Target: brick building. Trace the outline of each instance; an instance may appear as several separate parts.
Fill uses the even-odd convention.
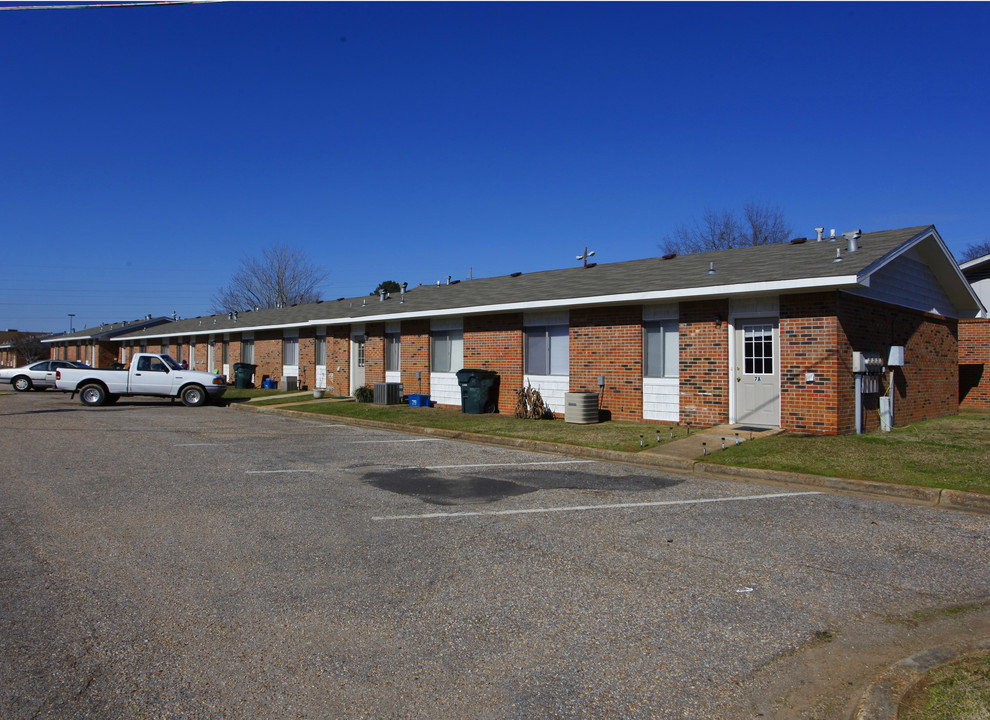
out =
[[[723,251],[597,265],[415,287],[391,296],[371,296],[185,320],[119,335],[123,357],[140,348],[165,351],[199,369],[230,374],[234,362],[257,364],[256,382],[269,375],[284,386],[326,387],[331,394],[349,395],[359,386],[385,381],[402,382],[405,392],[429,394],[440,406],[461,404],[455,372],[463,366],[496,370],[500,375],[499,411],[512,412],[516,389],[527,383],[540,390],[551,409],[563,412],[565,391],[599,391],[601,407],[617,419],[708,425],[730,422],[830,434],[876,429],[881,395],[891,388],[896,425],[959,411],[959,320],[983,317],[986,312],[932,225]],[[854,353],[877,360],[866,374],[854,372]]]
[[[0,331],[0,368],[10,368],[17,367],[40,360],[49,359],[49,351],[47,346],[41,344],[41,339],[45,337],[48,333],[26,332],[11,329]]]
[[[111,363],[123,361],[121,344],[116,340],[117,337],[135,330],[151,328],[170,322],[170,318],[164,317],[153,318],[150,315],[138,320],[106,324],[45,338],[41,341],[49,346],[52,359],[77,361],[85,363],[95,368],[109,368]]]
[[[967,409],[990,410],[990,319],[968,319],[960,321],[959,333],[960,355],[960,406]],[[960,268],[985,307],[990,307],[990,254],[961,264]]]

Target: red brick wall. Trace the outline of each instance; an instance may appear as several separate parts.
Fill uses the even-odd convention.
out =
[[[729,401],[728,332],[728,303],[724,300],[711,300],[680,303],[679,343],[680,347],[680,413],[682,422],[688,422],[697,427],[705,427],[728,422]]]
[[[600,399],[600,408],[610,413],[613,419],[636,421],[642,420],[643,369],[642,364],[642,306],[631,306],[576,309],[570,311],[570,390],[576,392],[582,391],[599,392],[598,377],[604,376],[605,387]]]
[[[403,391],[407,394],[430,394],[430,320],[407,320],[401,322],[400,356],[401,381],[403,385]],[[416,378],[416,372],[420,373],[420,379]]]
[[[956,414],[958,410],[959,374],[958,360],[957,321],[923,313],[898,308],[841,294],[839,298],[839,319],[844,337],[840,334],[839,357],[842,363],[846,390],[842,401],[853,409],[854,383],[851,371],[851,354],[853,350],[880,351],[885,357],[891,345],[905,346],[905,366],[894,369],[894,426],[902,426],[915,421]],[[854,424],[848,411],[842,415],[844,422],[840,425],[839,432],[855,432]],[[867,429],[879,428],[879,420],[875,413],[863,411]]]
[[[842,293],[827,292],[780,297],[781,388],[781,424],[784,429],[827,434],[846,434],[855,432],[855,381],[852,369],[852,351],[880,352],[885,358],[891,345],[905,346],[905,367],[895,369],[895,425],[900,426],[919,420],[955,414],[957,410],[958,376],[955,321],[891,306]],[[865,431],[879,430],[878,394],[863,395],[863,422]],[[815,379],[810,383],[805,380],[805,373],[814,373]]]
[[[365,362],[365,385],[372,387],[377,383],[385,383],[385,368],[384,345],[385,323],[370,323],[366,325]]]
[[[470,316],[463,319],[464,368],[492,370],[499,374],[498,408],[500,413],[512,414],[515,409],[517,389],[523,386],[523,320],[521,312],[506,314],[482,316]]]
[[[840,359],[839,343],[838,298],[837,293],[815,293],[780,297],[780,319],[779,332],[780,344],[781,426],[788,430],[829,434],[837,434],[852,423],[855,410],[850,394],[853,386],[845,380],[851,369],[851,349],[841,356],[846,359],[844,364]],[[807,382],[806,373],[814,373],[814,382]]]
[[[278,381],[278,388],[282,390],[285,386],[282,376],[282,344],[283,334],[281,330],[269,330],[254,332],[254,363],[257,367],[255,373],[255,383],[259,387],[265,375]]]
[[[968,319],[959,321],[960,407],[967,409],[990,410],[990,319]]]
[[[331,326],[327,328],[327,388],[329,393],[336,396],[347,396],[350,392],[350,325],[343,326]]]

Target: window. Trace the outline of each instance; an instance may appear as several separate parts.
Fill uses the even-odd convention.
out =
[[[431,335],[431,371],[436,372],[455,372],[460,369],[463,362],[463,341],[462,330],[447,330],[445,331],[434,331]]]
[[[400,371],[401,346],[401,341],[400,334],[396,333],[389,333],[385,335],[385,367],[386,371]]]
[[[751,375],[770,375],[774,374],[773,327],[772,323],[765,325],[744,325],[744,346],[743,350],[744,360],[744,374]]]
[[[254,343],[253,339],[242,339],[241,344],[241,362],[248,364],[254,364]],[[179,359],[181,360],[181,355]]]
[[[297,366],[299,358],[299,343],[298,338],[283,338],[283,365],[290,366]]]
[[[315,357],[315,364],[318,366],[326,366],[326,336],[316,336]]]
[[[534,326],[525,328],[526,373],[536,375],[569,375],[569,328],[565,325],[555,325],[553,326]]]
[[[648,323],[644,327],[644,377],[660,377],[677,378],[679,373],[679,348],[678,321],[673,319]]]
[[[168,340],[163,340],[161,346],[161,354],[166,355],[170,355],[170,345]]]

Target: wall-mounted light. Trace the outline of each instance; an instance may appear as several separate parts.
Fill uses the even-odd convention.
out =
[[[722,326],[722,317],[720,313],[717,313],[715,317],[715,324],[718,329]]]

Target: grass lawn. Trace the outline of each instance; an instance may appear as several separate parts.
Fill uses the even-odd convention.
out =
[[[898,717],[906,720],[963,720],[969,718],[990,718],[990,656],[964,659],[933,670],[903,698]]]
[[[969,411],[956,416],[921,422],[890,432],[836,437],[806,436],[787,434],[746,443],[709,457],[709,461],[718,464],[789,471],[829,476],[866,479],[912,485],[990,493],[990,413]]]
[[[472,415],[450,408],[418,408],[401,405],[384,406],[361,403],[324,402],[297,406],[291,409],[314,413],[368,419],[413,426],[442,428],[457,431],[626,451],[634,451],[657,447],[658,430],[661,444],[671,441],[671,431],[675,440],[686,436],[685,428],[615,421],[586,425],[564,423],[563,419],[547,420],[521,420],[505,414]],[[643,448],[639,447],[642,435]]]

